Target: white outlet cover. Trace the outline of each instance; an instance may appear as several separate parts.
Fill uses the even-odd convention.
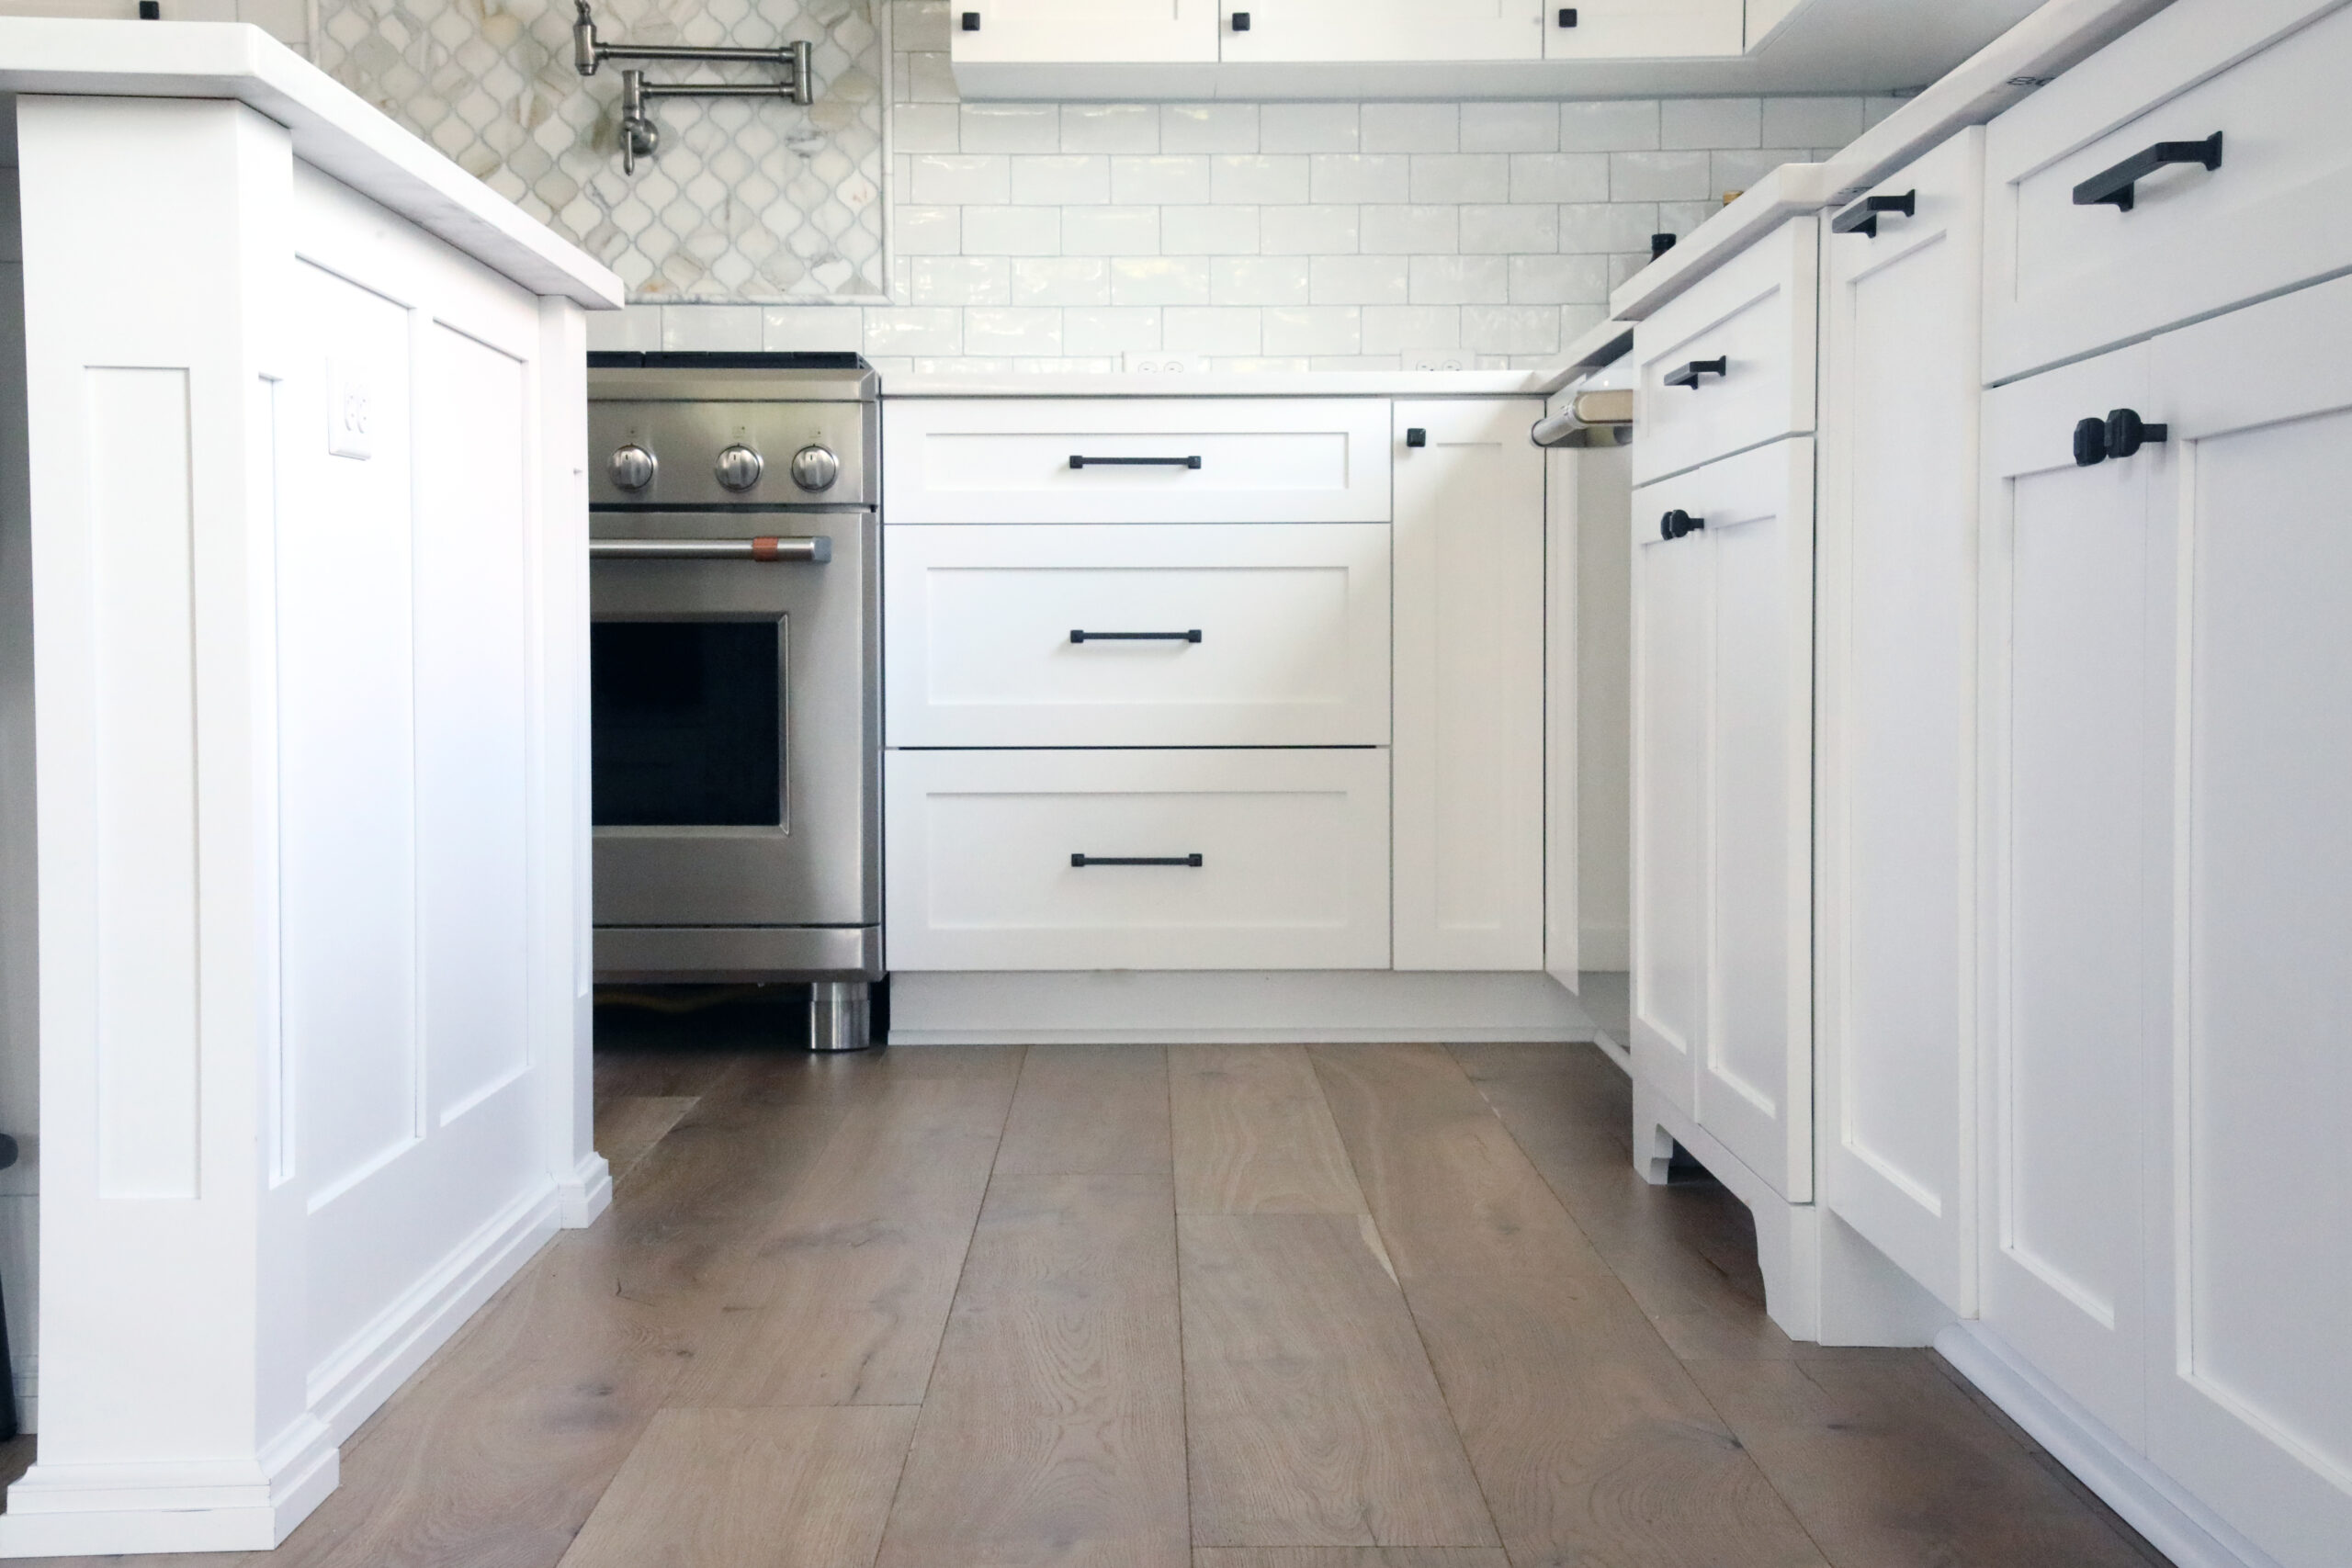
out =
[[[1463,371],[1474,368],[1474,356],[1464,351],[1407,350],[1403,356],[1406,369],[1418,372],[1436,372]]]
[[[372,427],[374,415],[370,379],[361,366],[338,358],[329,360],[326,378],[327,407],[329,418],[328,448],[332,456],[365,460],[373,457]]]
[[[1203,375],[1208,371],[1206,356],[1195,354],[1154,352],[1150,353],[1128,353],[1123,357],[1126,372],[1162,375]]]

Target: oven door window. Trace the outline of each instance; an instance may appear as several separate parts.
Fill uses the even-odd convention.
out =
[[[593,821],[598,827],[783,827],[785,819],[782,701],[786,621],[602,620],[592,625]]]

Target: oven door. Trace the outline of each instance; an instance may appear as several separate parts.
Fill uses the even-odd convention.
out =
[[[634,927],[863,926],[878,920],[878,703],[867,672],[876,667],[878,537],[871,511],[806,514],[634,513],[592,517],[592,746],[594,924]],[[783,548],[752,548],[752,533],[784,536]],[[829,542],[815,550],[792,541],[813,536]]]

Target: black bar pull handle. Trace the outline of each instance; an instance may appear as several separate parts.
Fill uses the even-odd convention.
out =
[[[2198,164],[2210,172],[2221,168],[2222,157],[2222,133],[2218,130],[2203,141],[2160,141],[2074,187],[2072,197],[2075,205],[2110,205],[2126,213],[2134,209],[2136,182],[2167,164]]]
[[[1679,539],[1690,534],[1703,530],[1705,524],[1704,517],[1694,517],[1680,508],[1666,512],[1661,520],[1661,536],[1669,541]]]
[[[1916,216],[1917,193],[1915,189],[1899,196],[1870,196],[1833,218],[1832,228],[1834,233],[1859,232],[1870,238],[1877,237],[1879,216],[1895,212],[1906,218]]]
[[[1072,470],[1081,470],[1090,467],[1172,467],[1199,471],[1204,466],[1201,456],[1172,457],[1091,457],[1072,455],[1068,461]]]
[[[1071,867],[1079,869],[1103,866],[1132,866],[1199,868],[1204,865],[1204,857],[1201,853],[1167,857],[1108,857],[1074,853],[1070,857]]]
[[[1705,360],[1695,360],[1668,372],[1664,378],[1664,385],[1670,387],[1687,387],[1694,390],[1698,389],[1701,377],[1711,374],[1722,378],[1727,375],[1728,361],[1726,356]]]
[[[1109,632],[1072,629],[1069,633],[1069,641],[1074,644],[1083,644],[1091,641],[1176,641],[1197,645],[1204,641],[1202,629],[1194,628],[1182,631],[1168,631]]]

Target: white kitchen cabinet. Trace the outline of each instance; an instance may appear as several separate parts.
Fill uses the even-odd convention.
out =
[[[894,970],[1379,970],[1388,966],[1388,753],[1378,748],[891,751],[885,765],[888,957]]]
[[[2352,14],[2336,0],[2182,0],[1994,121],[1988,141],[1986,378],[1996,382],[2124,342],[2340,270],[2352,256],[2343,214],[2352,209],[2352,138],[2344,134],[2340,86],[2352,68]],[[2128,164],[2146,155],[2126,207],[2083,198],[2120,185]]]
[[[947,9],[954,63],[1093,62],[1167,65],[1215,62],[1218,57],[1218,0],[951,0]]]
[[[1541,0],[1221,0],[1221,57],[1225,62],[1260,63],[1424,61],[1535,61],[1544,56],[1544,11]]]
[[[1983,130],[1972,128],[1873,187],[1871,196],[1912,206],[1871,214],[1866,198],[1849,209],[1848,232],[1826,235],[1817,554],[1817,724],[1815,787],[1818,1162],[1823,1202],[1959,1312],[1973,1306],[1975,1267],[1973,932],[1976,513]]]
[[[1635,332],[1635,423],[1640,434],[1634,447],[1634,479],[1639,485],[1789,434],[1812,433],[1815,418],[1820,220],[1809,216],[1792,219],[1639,323]]]
[[[1391,512],[1388,406],[1380,399],[900,399],[885,404],[885,491],[892,524],[1185,523],[1386,522]]]
[[[886,565],[885,625],[888,733],[891,746],[1385,745],[1389,738],[1389,528],[1384,524],[1315,525],[1109,525],[975,528],[908,525],[892,529]]]
[[[1678,59],[1738,56],[1746,47],[1743,0],[1584,0],[1573,8],[1547,3],[1543,8],[1544,55],[1552,60]]]
[[[1634,490],[1632,1032],[1637,1073],[1789,1201],[1812,1198],[1811,899],[1812,630],[1814,449],[1811,439],[1796,437]]]
[[[1544,965],[1544,456],[1528,436],[1544,406],[1532,399],[1399,401],[1395,404],[1395,964],[1404,970],[1540,971]]]
[[[2341,789],[2352,760],[2352,643],[2339,604],[2352,564],[2343,499],[2352,487],[2352,373],[2321,348],[2352,331],[2352,282],[2302,290],[1996,391],[1987,401],[1985,907],[1988,1192],[1984,1322],[2049,1378],[2287,1568],[2338,1563],[2352,1531],[2352,1342],[2341,1304],[2352,1279],[2352,1156],[2341,1123],[2352,1077],[2325,992],[2352,938],[2352,850]],[[2073,427],[2123,408],[2166,428],[2135,454],[2077,467]]]

